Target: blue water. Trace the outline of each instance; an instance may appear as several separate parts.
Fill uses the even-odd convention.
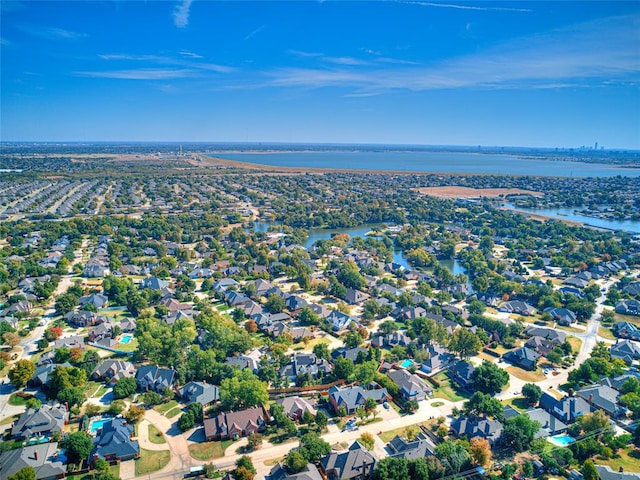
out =
[[[575,442],[574,438],[567,434],[559,434],[548,438],[548,440],[552,443],[556,445],[563,446],[567,446]]]
[[[520,207],[505,201],[504,206],[509,209],[513,209],[525,212],[547,216],[561,220],[568,220],[582,223],[597,227],[618,230],[623,230],[633,232],[640,233],[640,221],[634,220],[624,220],[606,219],[587,216],[576,213],[573,208],[550,208],[536,209]]]
[[[119,343],[123,344],[127,344],[131,342],[133,338],[133,335],[129,334],[125,334],[127,335],[122,336]]]
[[[402,361],[400,365],[403,368],[408,368],[412,366],[413,365],[413,361],[409,359],[406,359]]]
[[[89,428],[90,432],[90,434],[95,435],[103,426],[105,424],[111,421],[111,419],[109,418],[98,418],[100,419],[96,419],[92,420]]]
[[[640,168],[626,168],[613,165],[554,160],[554,161],[531,157],[525,158],[510,154],[458,152],[443,152],[427,151],[415,152],[385,151],[381,152],[361,151],[321,151],[317,152],[239,153],[222,153],[212,155],[220,158],[264,165],[298,167],[340,169],[413,171],[447,173],[490,174],[574,177],[606,177],[617,176],[636,177],[640,176]]]

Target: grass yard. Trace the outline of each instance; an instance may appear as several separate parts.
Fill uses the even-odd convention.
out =
[[[164,414],[167,418],[172,418],[182,413],[183,413],[183,409],[180,407],[176,407],[174,408],[173,408]]]
[[[439,401],[435,401],[430,404],[430,406],[436,408],[444,405],[444,402]]]
[[[279,457],[277,458],[269,459],[264,461],[264,464],[267,466],[274,466],[279,463],[283,461],[286,457]]]
[[[20,416],[21,415],[16,415],[12,416],[6,417],[1,420],[0,421],[0,425],[4,425],[11,424],[18,420]]]
[[[510,374],[521,380],[528,382],[536,382],[544,380],[546,377],[542,372],[540,368],[538,368],[534,371],[528,371],[516,366],[510,366],[506,368],[506,369]]]
[[[148,434],[150,442],[156,444],[162,444],[166,443],[166,440],[164,436],[158,429],[155,425],[149,423],[148,428]]]
[[[524,397],[515,397],[515,398],[504,400],[501,402],[505,405],[509,405],[513,407],[515,409],[522,412],[526,411],[529,407],[528,403]]]
[[[92,381],[88,381],[86,385],[84,391],[84,392],[87,397],[92,397],[96,396],[95,394],[99,391],[102,386],[102,384],[97,382]]]
[[[601,326],[599,326],[598,331],[598,336],[602,337],[602,338],[615,341],[617,339],[616,338],[613,334],[610,328]]]
[[[212,459],[224,457],[226,449],[234,442],[231,440],[226,440],[224,441],[218,441],[189,444],[188,447],[189,452],[192,457],[197,460],[206,461]]]
[[[129,313],[125,306],[120,308],[111,310],[112,309],[102,309],[98,311],[98,314],[101,315],[107,316],[111,318],[116,319],[119,317],[124,317],[128,315]]]
[[[171,454],[169,450],[155,451],[147,450],[143,448],[140,448],[140,457],[135,462],[135,472],[136,476],[139,476],[152,473],[162,469],[169,463]]]
[[[632,447],[628,447],[619,451],[619,458],[606,459],[606,460],[597,457],[595,462],[600,465],[607,465],[611,467],[614,472],[618,472],[619,467],[623,467],[625,472],[634,472],[640,473],[640,449],[635,449]]]
[[[154,407],[152,408],[165,416],[168,411],[178,406],[178,402],[176,400],[172,400],[168,402]]]
[[[572,351],[576,353],[579,352],[582,346],[582,340],[576,337],[570,336],[566,338],[572,348]]]
[[[16,393],[12,393],[8,401],[9,404],[13,406],[25,406],[27,402],[28,399],[33,397],[30,394],[26,397],[21,396]]]
[[[623,321],[628,322],[640,328],[640,317],[636,316],[628,315],[624,315],[616,313],[614,313],[614,322],[618,322]]]
[[[468,393],[458,390],[452,383],[451,379],[443,372],[442,372],[433,377],[440,383],[440,387],[434,388],[434,398],[442,398],[453,402],[457,402],[468,398],[471,396]]]
[[[134,352],[137,350],[138,346],[138,340],[134,337],[130,342],[125,344],[121,343],[119,343],[114,347],[117,349],[123,352]]]

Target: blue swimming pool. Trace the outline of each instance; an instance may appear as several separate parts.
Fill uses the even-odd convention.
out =
[[[93,420],[90,422],[89,433],[92,435],[96,435],[99,429],[100,430],[103,426],[103,425],[111,421],[111,419],[109,418],[97,418]]]
[[[133,338],[133,335],[129,334],[126,334],[122,336],[119,343],[123,344],[127,344],[131,342]]]
[[[564,447],[569,445],[575,442],[575,439],[571,436],[567,434],[559,434],[548,438],[547,440],[553,444],[556,445]]]
[[[402,361],[400,365],[403,368],[408,368],[412,366],[413,365],[413,361],[409,359],[406,359]]]

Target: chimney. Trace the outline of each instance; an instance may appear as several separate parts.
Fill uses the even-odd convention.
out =
[[[34,452],[34,458],[37,462],[38,458],[38,452],[36,449]]]
[[[620,465],[619,470],[620,473],[624,472],[624,468],[625,467],[621,466]]]
[[[588,403],[591,404],[593,400],[593,394],[590,394],[589,396]]]

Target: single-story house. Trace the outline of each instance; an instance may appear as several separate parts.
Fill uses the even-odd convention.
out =
[[[328,454],[320,460],[320,467],[329,480],[344,480],[369,478],[374,470],[377,462],[376,457],[358,442],[356,440],[349,448],[346,452],[337,452]]]
[[[329,402],[336,412],[342,407],[345,409],[347,414],[353,414],[359,408],[364,407],[367,398],[373,398],[379,405],[391,398],[389,394],[385,388],[379,389],[366,390],[359,386],[354,386],[341,388],[337,386],[334,386],[329,389]]]
[[[219,399],[219,391],[217,386],[201,382],[191,381],[178,390],[178,392],[184,403],[189,404],[198,402],[204,407],[214,403]]]
[[[424,400],[433,394],[432,388],[421,378],[417,375],[411,373],[403,369],[389,371],[387,374],[399,388],[399,396],[405,401],[413,400],[418,401]]]
[[[514,350],[507,352],[503,354],[502,358],[512,363],[525,369],[532,370],[536,369],[537,361],[540,356],[537,352],[527,347],[521,347]]]
[[[283,406],[285,414],[294,421],[300,420],[306,411],[307,411],[315,417],[317,412],[313,405],[306,399],[298,396],[292,396],[279,399],[275,402]]]
[[[90,460],[93,465],[97,459],[104,459],[108,461],[117,460],[129,460],[139,457],[139,446],[138,441],[132,440],[134,432],[133,426],[128,424],[124,418],[114,418],[102,425],[94,441],[94,448],[90,455]]]
[[[213,418],[208,418],[204,420],[204,429],[206,440],[218,440],[235,439],[252,434],[252,433],[264,431],[269,417],[262,406],[259,406],[235,412],[223,412]]]

